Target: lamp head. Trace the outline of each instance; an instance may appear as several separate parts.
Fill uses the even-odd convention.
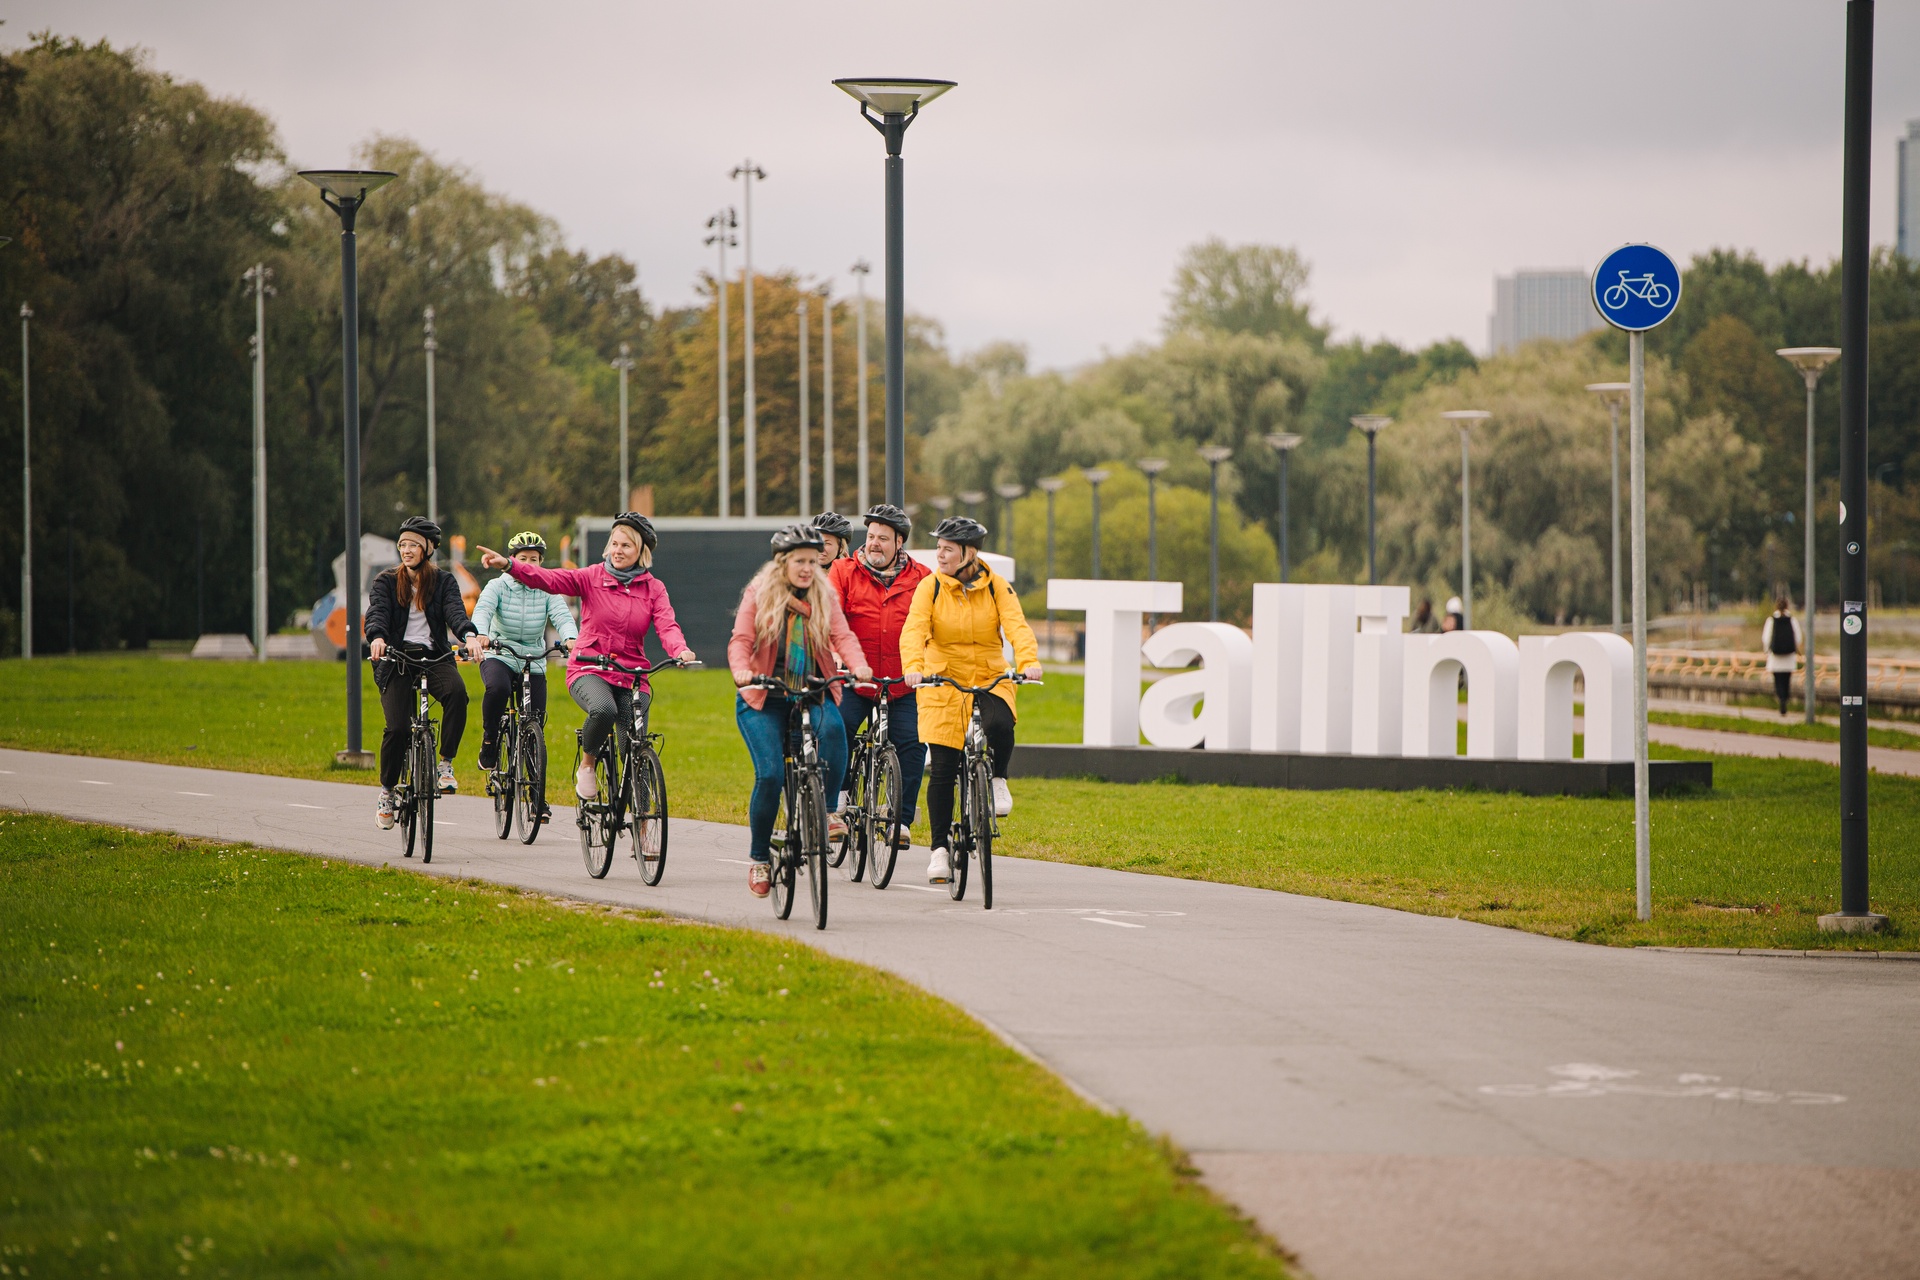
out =
[[[1463,430],[1470,428],[1473,424],[1487,419],[1492,416],[1488,410],[1462,410],[1444,411],[1440,416],[1445,419],[1453,422]]]
[[[922,106],[957,86],[954,81],[911,78],[858,77],[837,79],[833,83],[858,101],[862,115],[884,136],[888,156],[899,156],[905,130]]]
[[[1778,349],[1776,353],[1795,367],[1810,383],[1816,380],[1826,367],[1841,356],[1843,349],[1832,347],[1796,347]]]
[[[1387,416],[1367,414],[1350,417],[1350,424],[1372,438],[1392,423],[1393,419]]]
[[[1270,433],[1265,437],[1265,441],[1271,448],[1283,453],[1291,450],[1303,442],[1304,437],[1300,434],[1285,432]]]
[[[299,171],[298,175],[320,189],[323,201],[340,217],[344,231],[352,231],[356,213],[371,193],[397,178],[397,173],[389,171],[336,170]]]
[[[1610,405],[1622,403],[1630,392],[1632,384],[1624,382],[1602,382],[1586,385],[1585,389],[1597,395],[1606,403]]]
[[[1167,458],[1153,457],[1139,459],[1136,463],[1137,468],[1143,473],[1149,476],[1155,476],[1165,471],[1170,466],[1170,462]]]
[[[1036,486],[1044,492],[1050,495],[1056,494],[1065,487],[1065,481],[1057,477],[1047,477],[1036,480]]]
[[[1109,478],[1110,473],[1106,468],[1082,468],[1082,476],[1096,486]]]
[[[969,491],[959,491],[956,495],[959,501],[970,506],[976,506],[985,500],[986,496],[984,491],[971,490]]]
[[[944,495],[930,497],[927,502],[943,514],[953,506],[953,497]]]
[[[1021,497],[1026,493],[1026,487],[1017,483],[1002,483],[995,486],[995,493],[1004,500],[1012,501]]]
[[[1232,455],[1232,449],[1226,446],[1214,445],[1200,447],[1197,451],[1200,457],[1211,465],[1216,465],[1229,459]]]

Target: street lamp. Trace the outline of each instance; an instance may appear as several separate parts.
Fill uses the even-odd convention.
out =
[[[923,106],[956,86],[954,81],[910,78],[842,78],[832,82],[859,102],[861,115],[885,138],[885,226],[886,252],[885,379],[886,501],[898,505],[904,501],[905,477],[904,396],[904,226],[903,222],[904,172],[901,150],[904,133]]]
[[[1278,533],[1280,581],[1285,584],[1289,579],[1289,465],[1291,452],[1302,443],[1304,437],[1296,433],[1276,432],[1265,436],[1265,442],[1279,454],[1278,489]]]
[[[623,341],[619,346],[619,355],[611,364],[619,373],[619,500],[615,509],[617,513],[629,510],[632,492],[629,463],[629,375],[635,364],[631,356],[630,344]]]
[[[268,632],[269,592],[266,513],[265,369],[264,298],[272,289],[266,282],[273,272],[258,263],[242,276],[253,284],[256,318],[256,331],[250,344],[253,363],[254,524],[253,530],[254,616],[257,661],[265,663]]]
[[[755,382],[754,280],[752,264],[752,191],[754,182],[766,180],[766,173],[749,159],[733,169],[730,176],[743,180],[744,230],[744,322],[745,328],[744,397],[744,515],[749,518],[757,516],[757,402]]]
[[[837,511],[835,488],[835,456],[833,426],[833,351],[832,340],[833,306],[830,281],[821,285],[822,339],[822,448],[823,472],[822,511]]]
[[[984,502],[987,495],[983,491],[975,490],[957,491],[956,496],[959,501],[967,507],[966,514],[977,520],[980,513],[980,504]]]
[[[360,549],[360,419],[358,397],[358,322],[356,216],[370,194],[399,176],[389,171],[301,171],[299,175],[320,189],[322,201],[337,214],[341,224],[343,371],[344,503],[346,618],[346,748],[335,755],[336,763],[358,768],[374,767],[373,753],[362,750],[362,584]]]
[[[810,517],[810,488],[811,484],[809,403],[810,399],[809,376],[809,308],[807,296],[803,293],[797,304],[799,339],[799,479],[798,511],[802,522]]]
[[[1084,468],[1081,473],[1089,482],[1091,489],[1091,578],[1100,579],[1101,522],[1100,485],[1111,475],[1105,468]]]
[[[1026,490],[1022,484],[1009,482],[996,485],[994,491],[1003,501],[1002,515],[1003,531],[1003,545],[1006,553],[1010,558],[1016,556],[1017,552],[1014,535],[1014,502],[1025,494]]]
[[[1586,389],[1602,398],[1609,408],[1611,473],[1610,499],[1611,515],[1611,565],[1612,629],[1617,635],[1623,628],[1621,586],[1620,511],[1619,412],[1631,391],[1632,383],[1606,382],[1587,385]]]
[[[1490,412],[1481,410],[1456,410],[1443,412],[1440,416],[1455,423],[1459,428],[1462,460],[1461,483],[1462,592],[1464,629],[1472,630],[1472,584],[1470,526],[1470,469],[1469,436],[1471,426],[1490,417]]]
[[[729,516],[731,492],[730,408],[729,404],[730,382],[728,307],[728,278],[726,266],[726,249],[739,243],[731,232],[739,225],[734,210],[730,207],[709,218],[707,226],[712,230],[704,243],[717,246],[719,260],[716,287],[718,311],[718,484],[718,514],[723,520]]]
[[[424,310],[424,348],[426,367],[426,434],[427,456],[427,514],[430,521],[438,524],[435,376],[435,360],[437,349],[434,320],[434,308],[428,305]]]
[[[1210,512],[1209,535],[1210,559],[1210,621],[1218,622],[1219,547],[1218,472],[1220,464],[1232,457],[1232,448],[1211,444],[1197,449],[1198,455],[1210,465]]]
[[[1058,493],[1065,485],[1065,481],[1055,476],[1036,480],[1036,485],[1046,494],[1047,508],[1047,520],[1045,570],[1046,579],[1049,584],[1054,574],[1055,558],[1055,500]],[[1053,624],[1053,611],[1049,587],[1046,617],[1049,654],[1053,652],[1054,639]]]
[[[1351,424],[1366,434],[1368,451],[1368,545],[1367,554],[1369,585],[1377,584],[1376,563],[1376,450],[1377,435],[1393,422],[1390,417],[1370,414],[1350,417]]]
[[[32,659],[33,612],[31,493],[30,406],[30,321],[34,313],[29,304],[23,302],[20,309],[22,345],[21,384],[22,393],[23,491],[23,545],[22,558],[21,655],[23,659]]]
[[[1149,558],[1148,575],[1150,580],[1157,580],[1157,477],[1170,466],[1168,458],[1151,457],[1137,460],[1136,467],[1147,477],[1149,506]]]
[[[858,423],[857,434],[858,502],[862,512],[869,510],[869,381],[867,367],[867,307],[864,285],[871,266],[863,259],[855,262],[850,269],[856,280],[857,298],[856,341],[857,413]]]
[[[1806,388],[1804,562],[1803,608],[1806,616],[1805,639],[1805,723],[1814,724],[1817,684],[1814,661],[1816,609],[1815,582],[1815,391],[1824,369],[1843,354],[1841,349],[1832,347],[1779,348],[1776,353],[1795,367],[1801,374]]]

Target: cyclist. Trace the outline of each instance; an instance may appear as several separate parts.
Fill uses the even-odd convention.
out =
[[[818,527],[792,523],[771,536],[772,559],[758,571],[743,592],[728,648],[728,663],[737,687],[736,721],[753,763],[755,780],[749,806],[750,832],[749,890],[760,898],[770,893],[770,838],[783,793],[789,700],[762,688],[744,688],[755,676],[772,676],[798,691],[810,676],[831,676],[844,663],[858,680],[871,679],[872,671],[845,618],[833,587],[819,570],[825,540]],[[846,737],[838,709],[842,686],[835,685],[819,705],[816,724],[828,798],[839,795],[847,763]]]
[[[876,676],[901,678],[901,634],[917,585],[932,572],[905,552],[911,529],[911,519],[901,508],[882,502],[861,516],[866,526],[865,546],[834,563],[828,577],[840,598],[850,626]],[[906,847],[906,828],[915,817],[927,752],[919,737],[917,700],[910,689],[897,685],[889,690],[888,736],[900,760],[900,847]],[[874,687],[848,689],[840,707],[850,743],[872,712]]]
[[[472,620],[482,635],[525,653],[545,653],[547,628],[556,632],[563,647],[575,639],[579,631],[571,612],[560,596],[546,593],[503,575],[488,583],[480,594]],[[516,674],[526,671],[534,712],[543,717],[547,703],[546,658],[523,659],[510,653],[488,652],[479,665],[484,689],[482,712],[483,734],[478,763],[481,770],[493,770],[498,764],[499,736]],[[548,547],[541,535],[531,530],[514,534],[506,549],[511,558],[538,568]]]
[[[916,687],[925,676],[940,675],[965,685],[984,686],[1006,670],[1003,641],[1012,643],[1016,665],[1028,679],[1041,676],[1036,640],[1011,585],[978,557],[988,530],[969,517],[949,517],[934,528],[937,571],[919,583],[900,637],[905,678]],[[952,874],[949,845],[956,777],[972,713],[972,697],[937,685],[918,690],[920,736],[929,745],[928,798],[932,853],[928,871],[930,884],[946,883]],[[1005,778],[1015,738],[1015,688],[1002,683],[979,708],[990,750],[995,812],[1001,817],[1010,812],[1013,800]]]
[[[569,693],[587,715],[581,738],[582,762],[576,777],[575,795],[591,801],[599,792],[594,767],[609,732],[617,724],[624,735],[637,699],[643,715],[650,704],[650,687],[644,679],[581,665],[577,659],[608,657],[631,668],[647,666],[643,640],[651,628],[662,648],[678,660],[691,661],[695,658],[677,624],[666,587],[649,571],[659,539],[650,519],[633,511],[616,515],[602,563],[574,569],[548,569],[480,547],[484,567],[505,569],[516,582],[556,595],[578,596],[581,601],[581,625],[571,653],[567,680]]]
[[[826,511],[815,517],[811,524],[823,534],[824,547],[820,562],[822,570],[834,564],[850,553],[849,547],[853,529],[849,519],[833,511]]]
[[[433,565],[432,557],[443,536],[440,526],[420,516],[403,522],[396,541],[400,564],[376,576],[369,585],[364,631],[371,659],[384,660],[390,647],[421,658],[442,658],[450,652],[448,632],[465,641],[469,656],[477,660],[483,643],[466,611],[456,578]],[[407,749],[414,708],[412,681],[391,678],[386,666],[378,666],[376,676],[385,723],[379,761],[381,794],[375,815],[382,830],[394,826],[394,805],[391,790],[398,782]],[[468,702],[467,690],[453,662],[436,662],[427,669],[429,695],[441,704],[443,719],[436,783],[443,794],[458,789],[452,766],[465,726]]]

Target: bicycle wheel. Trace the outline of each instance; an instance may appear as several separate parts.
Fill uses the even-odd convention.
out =
[[[796,869],[799,859],[798,847],[802,840],[803,825],[795,809],[798,792],[790,771],[785,793],[786,807],[786,837],[775,844],[772,850],[770,901],[777,919],[788,919],[792,909],[796,887]]]
[[[537,720],[521,727],[517,764],[518,782],[516,816],[522,842],[531,846],[540,832],[545,806],[546,753],[544,739],[544,726]]]
[[[994,836],[994,803],[990,772],[985,760],[980,760],[976,767],[973,779],[976,822],[974,833],[975,853],[978,863],[979,883],[983,909],[992,909],[992,847]]]
[[[419,833],[419,844],[423,864],[431,862],[434,837],[434,813],[438,790],[434,738],[430,729],[422,729],[416,733],[414,749],[415,756],[414,769],[416,780],[415,786]]]
[[[863,833],[867,794],[868,748],[863,744],[856,749],[848,768],[842,814],[846,827],[839,840],[831,843],[829,849],[829,865],[845,871],[850,880],[860,880],[865,861]]]
[[[1602,296],[1603,305],[1606,309],[1616,311],[1624,307],[1628,302],[1630,294],[1624,285],[1616,284],[1604,290]]]
[[[809,885],[810,898],[816,929],[826,928],[828,909],[828,866],[827,813],[823,782],[819,774],[809,775],[803,812],[805,837],[803,846]]]
[[[948,883],[950,898],[956,902],[964,899],[968,881],[968,863],[975,836],[974,831],[978,821],[975,806],[971,761],[963,760],[960,776],[956,778],[955,802],[958,813],[951,836],[951,870]]]
[[[875,783],[866,818],[866,840],[869,881],[875,889],[887,889],[894,871],[897,855],[896,842],[901,798],[901,770],[898,755],[890,743],[879,749],[877,766],[874,771]]]
[[[409,859],[413,857],[416,844],[418,809],[414,799],[416,790],[411,779],[411,752],[409,752],[401,781],[393,788],[396,815],[403,843],[403,856]]]
[[[507,840],[512,833],[516,807],[518,774],[518,735],[504,735],[498,747],[500,754],[496,769],[491,773],[489,780],[494,806],[497,838]]]
[[[617,831],[615,812],[616,800],[613,785],[616,758],[610,738],[608,745],[595,767],[599,798],[591,801],[576,798],[580,813],[579,825],[583,860],[588,874],[595,879],[604,879],[610,870]]]
[[[631,775],[631,832],[634,856],[644,883],[649,886],[657,885],[662,878],[668,850],[668,802],[663,768],[653,746],[647,745],[642,748]]]

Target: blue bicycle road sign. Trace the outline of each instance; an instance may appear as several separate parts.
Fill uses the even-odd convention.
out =
[[[1681,275],[1675,263],[1665,252],[1649,244],[1626,244],[1609,254],[1594,272],[1591,285],[1594,305],[1603,319],[1615,328],[1631,332],[1652,329],[1668,319],[1677,305],[1681,291]]]

